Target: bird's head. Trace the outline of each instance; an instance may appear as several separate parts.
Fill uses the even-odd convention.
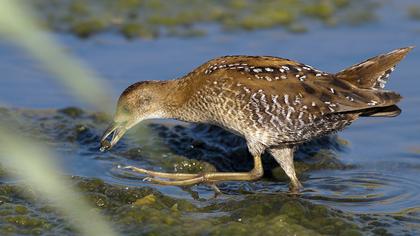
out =
[[[165,115],[163,111],[162,102],[165,97],[162,93],[163,91],[163,82],[147,81],[143,81],[134,84],[128,87],[120,96],[117,105],[116,112],[113,118],[113,121],[105,131],[101,139],[101,146],[100,150],[103,151],[111,149],[122,137],[126,131],[140,122],[147,119],[161,118]],[[111,135],[111,141],[106,140]]]

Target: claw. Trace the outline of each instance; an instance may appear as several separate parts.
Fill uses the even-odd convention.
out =
[[[148,177],[143,178],[142,181],[144,181],[147,182],[145,181],[152,182],[152,180],[153,178],[148,176]]]

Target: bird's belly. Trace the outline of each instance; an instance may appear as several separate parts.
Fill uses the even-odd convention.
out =
[[[327,115],[318,119],[317,119],[310,123],[306,123],[303,125],[296,125],[292,123],[280,122],[278,124],[274,122],[266,122],[257,127],[250,126],[246,128],[243,128],[241,135],[248,138],[257,139],[267,146],[274,146],[296,144],[302,143],[318,137],[332,133],[341,130],[352,123],[358,116],[354,114],[348,114],[338,113],[336,114]],[[233,128],[225,128],[229,130]]]

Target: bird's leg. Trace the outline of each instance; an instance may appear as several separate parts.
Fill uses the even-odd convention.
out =
[[[215,172],[196,174],[173,174],[158,172],[154,172],[141,169],[141,173],[148,174],[153,177],[159,177],[168,178],[174,180],[163,180],[155,178],[148,179],[152,182],[163,185],[177,185],[179,186],[192,185],[200,183],[206,183],[213,184],[217,182],[224,181],[241,181],[254,180],[259,179],[263,174],[263,169],[260,155],[254,155],[254,168],[249,172]]]
[[[160,172],[148,170],[145,169],[132,166],[127,166],[123,168],[126,169],[128,169],[138,173],[145,174],[151,177],[168,178],[168,179],[179,180],[189,179],[198,177],[201,174],[197,174],[179,173],[170,173]]]
[[[214,193],[214,198],[216,198],[223,193],[221,191],[214,182],[213,184],[212,182],[212,184],[210,184],[210,187],[213,189]]]
[[[291,181],[289,186],[289,190],[293,193],[299,193],[299,191],[302,187],[302,186],[300,182],[296,176],[293,159],[294,155],[294,151],[293,148],[285,147],[287,148],[273,148],[269,150],[271,154],[280,165],[290,179]]]

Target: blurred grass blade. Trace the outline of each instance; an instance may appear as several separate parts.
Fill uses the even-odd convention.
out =
[[[25,182],[29,184],[42,194],[42,196],[51,201],[73,224],[74,228],[84,235],[115,235],[109,225],[104,221],[100,215],[95,213],[72,186],[70,182],[56,174],[60,170],[48,150],[39,144],[18,136],[14,131],[5,128],[6,124],[0,127],[0,159],[8,168],[17,170],[16,174],[23,178]],[[65,85],[79,98],[104,111],[109,111],[109,91],[93,72],[84,67],[78,62],[73,60],[60,49],[58,43],[41,30],[36,24],[36,20],[31,11],[23,5],[23,1],[13,0],[2,0],[0,10],[0,34],[14,43],[23,48],[39,61]]]
[[[44,197],[48,199],[57,209],[61,210],[73,225],[75,229],[84,235],[100,235],[111,236],[115,234],[110,227],[100,215],[90,209],[93,209],[84,201],[82,196],[74,189],[69,181],[61,176],[57,175],[58,167],[54,159],[48,151],[40,145],[18,136],[14,132],[3,127],[0,127],[0,159],[6,168],[16,170],[15,173],[21,177],[25,183],[30,185]]]
[[[0,33],[14,43],[22,47],[34,57],[40,61],[48,70],[54,74],[59,81],[69,88],[72,93],[83,101],[87,102],[93,105],[97,108],[103,111],[110,111],[110,102],[109,90],[104,84],[104,80],[100,80],[96,74],[77,61],[70,58],[60,47],[58,43],[54,40],[36,24],[38,22],[31,9],[23,5],[25,1],[15,0],[2,0],[0,10]]]

